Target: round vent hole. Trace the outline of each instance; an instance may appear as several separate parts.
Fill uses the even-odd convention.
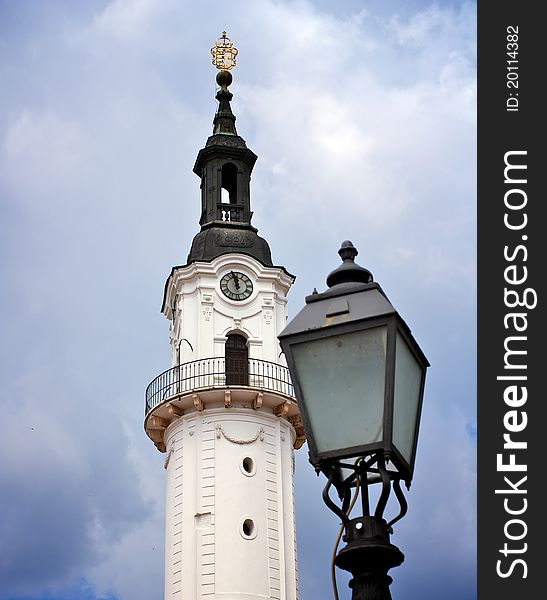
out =
[[[254,523],[251,519],[247,519],[243,522],[242,526],[242,530],[245,537],[250,537],[253,535],[255,526],[254,527]]]

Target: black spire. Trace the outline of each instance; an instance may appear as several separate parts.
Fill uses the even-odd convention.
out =
[[[216,98],[219,102],[219,106],[213,122],[213,134],[220,134],[237,136],[235,124],[236,118],[233,114],[230,103],[234,95],[228,90],[228,86],[232,83],[233,78],[229,71],[220,71],[217,75],[216,79],[217,83],[221,88],[216,94]]]
[[[204,148],[199,151],[193,170],[201,179],[202,212],[200,220],[201,230],[194,238],[187,262],[200,261],[209,261],[222,254],[236,252],[251,255],[266,266],[272,266],[270,249],[266,241],[257,235],[257,229],[251,225],[252,212],[250,208],[250,184],[251,174],[257,157],[246,145],[245,140],[238,135],[235,125],[236,118],[233,114],[230,103],[234,95],[227,89],[232,81],[232,75],[225,69],[217,74],[216,80],[220,88],[216,95],[219,105],[213,121],[213,133],[208,139]]]

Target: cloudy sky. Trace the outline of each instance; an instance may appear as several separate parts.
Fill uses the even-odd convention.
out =
[[[271,245],[274,261],[298,276],[289,298],[290,316],[298,311],[313,288],[325,289],[325,276],[338,265],[339,242],[350,238],[359,250],[358,262],[370,269],[413,330],[430,361],[416,469],[407,515],[396,527],[392,540],[407,555],[404,565],[392,571],[395,600],[465,600],[475,598],[476,567],[475,464],[475,302],[476,22],[473,2],[280,0],[231,1],[139,0],[0,0],[0,304],[2,429],[0,439],[0,600],[161,600],[163,593],[163,459],[142,431],[144,387],[170,364],[167,322],[159,312],[165,279],[174,264],[184,264],[200,214],[199,179],[191,172],[196,155],[210,133],[215,107],[215,74],[208,51],[224,28],[240,50],[232,88],[238,131],[259,157],[252,181],[253,222]],[[297,459],[296,494],[301,600],[331,597],[329,568],[338,519],[321,503],[322,480],[316,478],[303,448]],[[350,597],[341,576],[341,597]]]

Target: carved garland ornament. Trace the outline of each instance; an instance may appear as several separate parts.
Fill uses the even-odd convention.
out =
[[[232,437],[225,432],[221,425],[216,425],[216,435],[217,439],[220,439],[221,435],[228,441],[235,444],[242,445],[250,444],[254,442],[258,439],[263,442],[264,438],[264,429],[261,427],[255,436],[251,438],[244,440]]]

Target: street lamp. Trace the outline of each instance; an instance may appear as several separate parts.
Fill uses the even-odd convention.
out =
[[[409,488],[413,473],[426,370],[429,364],[406,324],[393,307],[369,271],[354,262],[357,251],[351,242],[345,241],[339,251],[343,263],[327,277],[328,291],[306,296],[306,305],[287,326],[279,336],[294,386],[309,447],[310,462],[329,479],[322,495],[328,507],[340,517],[344,526],[346,546],[337,554],[335,565],[352,573],[353,600],[390,599],[388,570],[403,563],[404,555],[389,540],[392,525],[406,514],[407,506],[400,484],[403,480]],[[387,523],[383,516],[392,486],[400,507],[399,514]],[[370,506],[369,486],[380,483],[380,493],[373,513]],[[362,517],[350,518],[350,513],[359,492],[361,496]],[[334,504],[328,493],[334,484],[342,505]]]

